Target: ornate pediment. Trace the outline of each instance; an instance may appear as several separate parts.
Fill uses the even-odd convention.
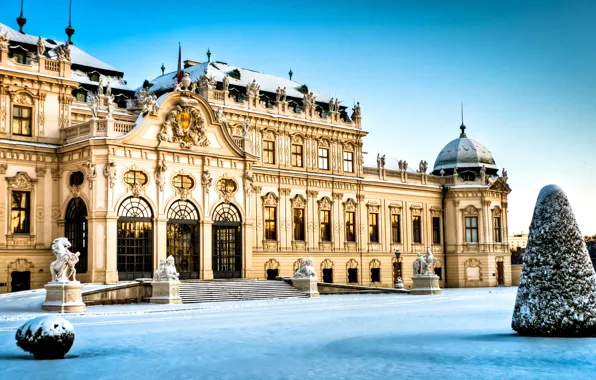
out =
[[[13,103],[19,104],[22,105],[32,106],[34,105],[34,101],[33,97],[28,94],[24,92],[20,92],[13,95],[12,98]]]
[[[302,195],[298,194],[295,198],[291,199],[292,208],[305,208],[306,204],[306,200]]]
[[[463,210],[464,215],[477,215],[479,214],[479,210],[473,205],[467,205]]]
[[[498,192],[510,193],[511,192],[511,188],[509,186],[502,177],[498,177],[489,187],[489,191],[490,190]]]
[[[261,198],[264,206],[277,206],[278,202],[278,199],[271,191]]]
[[[318,201],[319,209],[322,210],[331,210],[333,202],[327,197],[325,197]]]
[[[6,179],[8,183],[8,187],[14,189],[32,189],[37,180],[33,179],[25,172],[19,172],[13,177],[7,177]]]
[[[158,140],[168,142],[179,143],[182,149],[189,149],[193,146],[199,146],[204,147],[209,145],[209,141],[206,136],[205,120],[200,111],[196,108],[198,101],[187,98],[181,98],[178,103],[166,116],[166,120],[163,124],[158,136]]]
[[[344,208],[346,212],[354,212],[356,211],[357,203],[351,198],[350,198],[345,202],[344,203]]]

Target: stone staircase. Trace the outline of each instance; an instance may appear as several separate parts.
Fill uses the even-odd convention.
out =
[[[184,304],[206,302],[238,301],[270,299],[302,298],[306,298],[305,294],[299,291],[287,283],[283,281],[245,280],[214,280],[210,281],[198,280],[184,280],[180,286],[180,296]]]

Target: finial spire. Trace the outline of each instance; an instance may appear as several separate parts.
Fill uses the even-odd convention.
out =
[[[290,70],[288,74],[289,74],[289,79],[292,80],[293,73],[291,67]]]
[[[467,136],[465,132],[466,127],[464,123],[464,115],[463,106],[463,102],[461,102],[461,118],[462,120],[460,128],[461,130],[460,138],[466,138]]]
[[[211,54],[213,53],[211,53],[209,48],[208,48],[207,53],[208,63],[210,62]]]
[[[20,28],[19,31],[20,33],[24,34],[23,28],[27,21],[27,19],[23,16],[24,0],[21,0],[21,8],[20,15],[16,20]]]
[[[67,43],[71,45],[73,44],[72,39],[73,34],[74,36],[75,30],[72,26],[72,0],[70,0],[69,5],[69,24],[65,31],[68,37],[68,39]]]
[[[161,68],[162,73],[162,77],[165,73],[165,65],[163,62]]]

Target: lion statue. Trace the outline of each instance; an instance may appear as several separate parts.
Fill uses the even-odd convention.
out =
[[[156,281],[177,281],[179,278],[179,274],[176,269],[175,264],[175,258],[171,255],[165,260],[160,260],[160,267],[157,271],[156,269],[153,280]]]
[[[312,258],[308,258],[305,260],[301,259],[300,262],[300,266],[296,271],[294,275],[294,278],[316,278],[317,276],[313,266],[313,260]]]
[[[59,282],[65,282],[76,281],[76,270],[75,265],[79,260],[80,252],[73,253],[69,251],[71,244],[67,238],[62,237],[54,240],[51,246],[53,252],[57,259],[51,263],[50,270],[52,277],[52,281]]]

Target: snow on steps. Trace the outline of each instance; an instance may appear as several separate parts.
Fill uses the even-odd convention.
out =
[[[237,301],[250,300],[296,298],[305,298],[306,295],[283,281],[243,280],[214,280],[210,281],[198,280],[187,280],[181,282],[180,289],[180,296],[184,304],[192,303],[207,302]]]

